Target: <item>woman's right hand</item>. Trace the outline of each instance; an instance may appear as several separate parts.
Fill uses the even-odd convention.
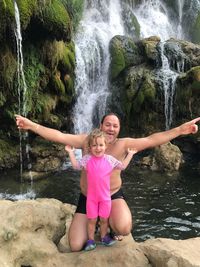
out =
[[[16,120],[16,124],[18,128],[18,129],[22,129],[26,130],[33,129],[31,128],[35,125],[37,125],[37,124],[26,118],[20,115],[15,115]]]

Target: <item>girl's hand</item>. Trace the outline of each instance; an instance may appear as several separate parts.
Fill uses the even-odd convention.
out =
[[[74,147],[70,146],[71,145],[66,145],[65,148],[65,150],[69,153],[74,151],[75,150]]]
[[[135,149],[128,148],[127,152],[128,154],[132,154],[133,155],[137,153],[138,151]]]

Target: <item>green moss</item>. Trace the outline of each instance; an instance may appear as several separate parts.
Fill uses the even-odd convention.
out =
[[[191,32],[192,37],[192,41],[195,43],[200,43],[200,11],[196,19],[194,26],[192,28],[192,34]]]
[[[111,48],[110,51],[111,60],[110,69],[110,76],[111,80],[114,80],[125,67],[125,60],[123,52],[123,50],[119,48],[115,43]]]
[[[69,73],[74,71],[75,67],[75,52],[74,45],[71,44],[73,43],[70,43],[65,46],[67,47],[64,47],[63,51],[63,55],[60,60],[59,65],[59,69],[61,69],[61,71]]]
[[[16,145],[10,142],[12,141],[8,140],[10,141],[7,141],[0,139],[0,169],[9,168],[11,168],[15,166],[18,160],[18,149],[16,149]]]
[[[71,21],[68,13],[65,7],[60,0],[52,0],[50,5],[46,5],[44,9],[43,11],[42,9],[42,18],[37,18],[40,19],[42,24],[46,31],[52,34],[59,40],[62,39],[66,41],[70,39],[71,37]],[[51,37],[51,35],[48,36]]]
[[[43,47],[42,56],[44,57],[44,61],[46,61],[48,65],[51,69],[56,70],[57,68],[63,73],[72,73],[74,72],[75,64],[75,51],[74,42],[66,43],[62,41],[54,41],[52,42],[46,41]]]
[[[13,83],[15,76],[17,65],[17,64],[16,60],[11,52],[7,46],[6,46],[4,50],[3,48],[0,54],[1,59],[0,70],[0,78],[4,86],[8,88],[9,89],[13,88]],[[7,95],[7,92],[6,93]]]
[[[177,82],[176,97],[176,101],[177,103],[176,108],[177,116],[181,118],[186,117],[187,117],[189,113],[191,117],[199,116],[200,108],[199,104],[200,90],[200,66],[197,66],[192,68],[185,74],[180,76]]]
[[[73,78],[69,75],[65,75],[64,80],[64,82],[67,94],[72,95],[74,95],[75,91],[74,93],[74,78]]]
[[[134,25],[135,31],[135,36],[139,38],[140,36],[140,25],[138,21],[136,16],[134,15],[133,14],[131,18],[132,22],[133,27]]]
[[[1,41],[5,42],[5,36],[7,32],[8,28],[11,32],[12,25],[15,18],[14,4],[12,0],[2,0],[4,1],[0,1],[0,43]]]
[[[6,99],[2,92],[0,92],[0,107],[4,105],[6,101]]]
[[[17,0],[18,7],[20,15],[20,23],[22,28],[25,29],[29,23],[32,15],[33,15],[37,8],[39,8],[37,1],[38,0]]]
[[[76,0],[71,0],[65,1],[67,0],[61,0],[63,4],[66,8],[68,10],[72,23],[73,31],[76,31],[77,28],[80,20],[81,20],[84,8],[84,1]]]
[[[133,69],[132,72],[128,77],[127,81],[126,82],[126,94],[124,98],[124,102],[123,105],[125,108],[125,113],[127,118],[128,124],[129,125],[135,125],[136,121],[141,121],[141,119],[146,123],[150,123],[150,122],[154,116],[154,107],[156,95],[156,91],[155,84],[153,83],[151,75],[150,75],[148,70],[137,70],[137,72],[136,73]],[[132,117],[137,118],[133,123],[131,118],[134,118]]]
[[[60,72],[58,71],[53,75],[52,80],[52,85],[56,91],[58,95],[64,95],[65,93],[65,86],[60,78]]]
[[[146,102],[151,103],[154,101],[156,95],[156,91],[155,86],[150,79],[150,76],[149,78],[147,74],[146,78],[143,83],[142,88],[142,89],[144,92]]]

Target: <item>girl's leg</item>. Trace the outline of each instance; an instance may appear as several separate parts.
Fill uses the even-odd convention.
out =
[[[70,227],[69,230],[68,235],[69,243],[70,247],[73,252],[82,250],[85,244],[88,239],[87,230],[87,224],[88,220],[86,216],[86,214],[79,213],[75,213]]]
[[[101,238],[105,237],[108,231],[108,220],[109,219],[100,217],[100,232]]]
[[[114,233],[121,235],[127,235],[131,232],[132,226],[132,218],[130,210],[127,204],[124,199],[123,199],[120,198],[112,200],[112,202],[111,211],[109,219],[109,223]]]
[[[88,219],[88,224],[87,228],[88,232],[88,239],[90,240],[94,240],[95,230],[96,226],[97,218],[93,219]]]

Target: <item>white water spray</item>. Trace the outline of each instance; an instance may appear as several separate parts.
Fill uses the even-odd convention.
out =
[[[141,37],[144,38],[157,35],[158,36],[164,41],[170,38],[170,37],[174,37],[178,36],[176,31],[173,27],[172,22],[169,20],[167,10],[165,6],[163,5],[162,1],[156,0],[143,0],[141,4],[139,6],[137,10],[135,10],[135,14],[141,27]]]
[[[179,0],[177,1],[178,7],[178,21],[177,34],[177,38],[182,39],[184,39],[184,36],[182,30],[182,23],[183,13],[183,9],[185,1],[186,0]]]

